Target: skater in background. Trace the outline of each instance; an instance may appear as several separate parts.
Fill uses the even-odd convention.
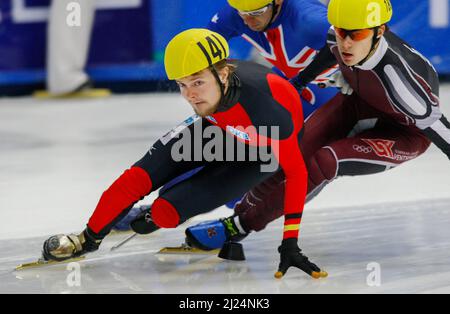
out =
[[[83,91],[91,87],[91,81],[85,69],[87,61],[92,30],[94,21],[95,11],[95,0],[52,0],[50,8],[50,14],[48,26],[47,61],[47,88],[50,95],[55,96],[63,96]],[[68,6],[73,3],[78,4],[81,9],[81,21],[80,25],[69,25],[67,20],[70,13],[68,9],[73,8]]]
[[[241,36],[256,48],[259,54],[273,66],[274,72],[287,79],[291,79],[300,73],[313,60],[315,55],[323,46],[330,26],[327,20],[327,7],[317,0],[228,0],[228,5],[215,14],[209,23],[208,28],[219,33],[228,40]],[[333,64],[329,69],[325,69],[314,82],[309,84],[300,91],[305,120],[316,110],[331,99],[338,92],[336,88],[319,88],[318,83],[328,82],[330,86],[335,84],[340,73],[336,73],[336,69]]]
[[[328,46],[321,50],[314,62],[294,79],[293,83],[300,89],[331,65],[337,61],[345,79],[354,91],[352,95],[337,95],[327,104],[316,112],[305,124],[305,133],[301,145],[308,171],[308,201],[321,192],[324,187],[339,177],[369,175],[387,171],[421,156],[433,142],[450,158],[450,124],[439,108],[439,78],[430,61],[390,31],[387,24],[391,19],[393,12],[391,4],[388,0],[331,0],[328,15],[331,25],[327,40]],[[281,209],[284,202],[285,177],[281,172],[249,191],[235,209],[235,213],[246,232],[235,239],[243,239],[250,231],[261,231],[270,223],[282,215]],[[231,237],[223,220],[218,220],[192,227],[187,230],[188,236],[196,238],[191,243],[199,243],[205,248],[213,249],[222,246],[224,241],[217,241],[216,237],[208,237],[206,232],[213,227],[220,239],[225,241]]]
[[[314,278],[327,277],[326,273],[308,260],[297,245],[297,239],[306,193],[307,174],[299,144],[302,136],[303,120],[301,101],[296,89],[286,80],[274,74],[267,68],[254,63],[244,62],[228,63],[229,48],[227,42],[221,35],[206,29],[191,29],[176,36],[166,48],[165,65],[168,77],[178,83],[183,97],[190,103],[197,115],[190,118],[163,137],[135,164],[121,175],[103,194],[84,231],[78,235],[59,235],[51,237],[44,243],[43,255],[46,260],[62,261],[95,251],[117,222],[126,215],[135,203],[182,173],[203,166],[197,174],[165,191],[153,204],[150,211],[139,217],[133,224],[135,232],[148,233],[158,228],[174,228],[194,216],[208,212],[242,194],[280,170],[286,175],[286,183],[284,211],[285,218],[277,277],[282,277],[290,267],[298,267]],[[211,159],[204,153],[212,144],[216,153],[223,151],[226,161],[220,157]],[[226,222],[234,234],[241,234],[244,230],[233,218]],[[180,146],[185,158],[174,157],[174,151],[180,151]],[[270,158],[265,159],[261,153],[267,150]],[[215,136],[206,136],[203,132],[212,132]],[[255,156],[250,153],[255,149],[259,152]]]

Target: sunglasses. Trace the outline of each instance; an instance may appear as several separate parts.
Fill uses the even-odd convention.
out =
[[[264,14],[268,11],[269,7],[273,6],[271,5],[273,4],[268,4],[268,5],[260,9],[252,11],[238,11],[241,16],[259,17],[260,16]]]
[[[340,28],[335,27],[336,34],[341,38],[344,39],[348,36],[354,41],[361,41],[369,37],[373,34],[372,29],[351,30],[347,30]]]

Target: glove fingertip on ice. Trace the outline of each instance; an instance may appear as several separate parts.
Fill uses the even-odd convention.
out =
[[[277,271],[274,276],[276,279],[281,279],[284,275],[284,273],[280,271]]]
[[[320,271],[318,272],[314,271],[311,273],[311,277],[315,279],[326,278],[328,277],[328,273],[324,271]]]

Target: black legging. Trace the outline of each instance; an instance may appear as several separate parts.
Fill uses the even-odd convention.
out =
[[[208,212],[228,202],[241,196],[253,187],[274,174],[279,168],[275,158],[266,147],[257,152],[257,157],[255,161],[248,161],[251,153],[256,153],[249,146],[241,143],[224,131],[212,125],[205,119],[199,119],[194,122],[185,123],[184,128],[179,126],[155,143],[153,147],[133,166],[145,171],[151,178],[153,192],[180,175],[203,166],[200,171],[190,178],[176,184],[162,193],[159,198],[168,202],[177,214],[181,223],[194,216]],[[118,211],[106,210],[96,210],[88,225],[95,234],[102,238],[108,234],[114,225],[127,215],[133,205]],[[236,160],[243,157],[245,161],[211,161],[205,160],[204,155],[196,156],[200,147],[202,152],[210,146],[214,138],[200,141],[207,127],[211,127],[222,136],[222,141],[217,142],[216,147],[223,151],[223,155]],[[187,139],[186,146],[192,148],[187,160],[176,162],[172,155],[172,149],[178,147],[183,139]],[[274,161],[274,168],[272,172],[262,171],[262,166],[269,164]],[[154,206],[151,211],[158,210],[158,206]],[[161,208],[160,211],[167,211],[167,208]],[[130,177],[126,176],[130,180],[134,180]]]

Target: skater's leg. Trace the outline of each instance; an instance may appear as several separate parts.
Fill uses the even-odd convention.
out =
[[[172,148],[181,143],[194,148],[198,142],[201,150],[209,141],[202,142],[203,129],[210,125],[208,122],[192,117],[161,138],[145,155],[142,159],[121,175],[102,195],[99,202],[84,231],[78,235],[60,235],[49,238],[44,244],[44,250],[46,258],[52,260],[63,260],[98,249],[103,238],[108,235],[112,227],[126,215],[135,203],[161,186],[181,174],[207,164],[200,153],[200,159],[193,158],[195,154],[195,149],[191,150],[191,154],[185,159],[176,160]]]
[[[202,119],[190,118],[157,141],[143,157],[113,183],[109,189],[104,192],[94,212],[89,221],[88,226],[93,233],[100,238],[104,238],[110,231],[112,227],[126,216],[134,204],[152,192],[158,189],[164,184],[184,173],[197,168],[206,164],[206,161],[201,158],[196,158],[194,149],[191,150],[191,154],[187,155],[185,159],[180,160],[174,155],[176,152],[175,148],[182,143],[189,147],[195,147],[198,142],[201,150],[209,141],[202,141],[203,130],[210,124]]]
[[[172,228],[192,217],[209,212],[244,193],[254,186],[258,184],[274,174],[261,171],[261,164],[254,162],[231,162],[229,163],[211,165],[207,166],[190,179],[179,184],[168,190],[159,197],[154,203],[152,207],[152,215],[155,222],[159,225],[166,228]]]
[[[314,197],[328,184],[338,177],[368,175],[383,172],[396,167],[423,154],[429,147],[430,141],[419,133],[406,128],[380,123],[373,129],[365,131],[352,138],[348,138],[337,141],[321,149],[307,161],[309,175],[308,180],[308,202]],[[264,229],[266,225],[283,214],[282,209],[284,190],[284,184],[275,185],[275,190],[265,196],[257,191],[261,185],[253,189],[247,196],[250,200],[246,204],[257,203],[239,214],[241,223],[256,231]],[[255,203],[254,193],[260,196]]]
[[[197,173],[203,168],[201,167],[196,169],[195,169],[185,173],[172,180],[166,184],[160,189],[159,193],[160,195],[164,193],[167,190],[171,188],[177,184],[186,180],[187,180]]]
[[[357,101],[354,96],[345,96],[339,93],[328,103],[324,105],[311,116],[305,124],[305,132],[300,144],[306,164],[311,160],[320,159],[330,157],[326,151],[320,150],[326,145],[341,138],[345,138],[353,128],[358,117],[356,107]],[[285,176],[282,171],[275,176],[271,178],[250,190],[235,207],[235,213],[243,217],[247,215],[249,216],[242,219],[246,224],[248,223],[252,230],[260,231],[270,222],[277,218],[282,214]],[[308,183],[308,192],[312,187],[310,183]],[[253,219],[258,216],[266,218]]]

